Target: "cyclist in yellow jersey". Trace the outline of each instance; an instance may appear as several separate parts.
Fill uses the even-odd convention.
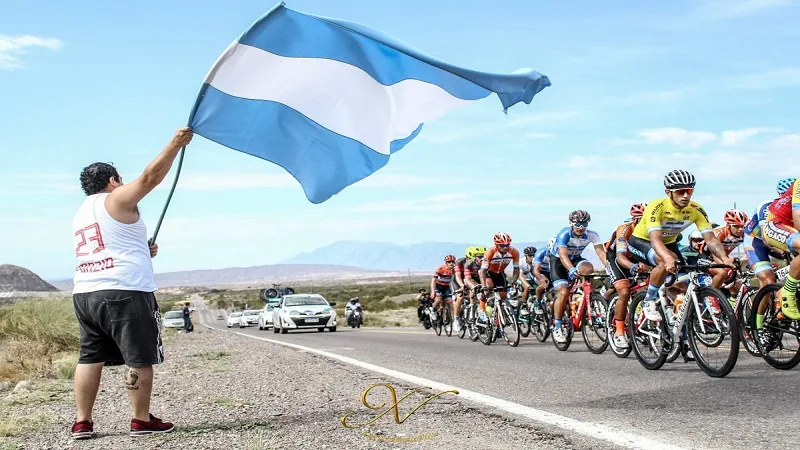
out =
[[[723,263],[733,267],[734,262],[728,255],[714,233],[704,210],[700,204],[691,201],[696,181],[692,173],[677,169],[666,174],[664,184],[667,197],[649,202],[640,221],[635,227],[629,242],[629,249],[635,261],[655,267],[650,276],[650,284],[641,307],[647,319],[653,321],[661,320],[655,300],[658,296],[658,292],[668,273],[676,274],[676,263],[684,260],[678,247],[679,233],[695,223],[706,244],[706,248]]]

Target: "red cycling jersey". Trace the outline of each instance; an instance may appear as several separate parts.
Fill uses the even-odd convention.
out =
[[[768,208],[769,213],[773,216],[775,220],[781,223],[792,225],[793,223],[792,213],[793,209],[800,209],[800,182],[799,184],[800,178],[798,178],[787,191],[778,198],[772,202]]]
[[[446,264],[443,264],[436,270],[434,275],[435,279],[435,284],[443,286],[449,286],[451,281],[453,278],[454,272],[452,269],[448,268]]]
[[[509,264],[513,262],[513,268],[518,269],[519,267],[520,255],[518,250],[513,247],[509,246],[506,253],[504,254],[500,252],[498,246],[492,246],[485,254],[481,268],[486,269],[490,272],[497,273],[502,273]]]

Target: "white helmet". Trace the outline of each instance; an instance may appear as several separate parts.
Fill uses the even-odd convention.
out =
[[[547,243],[547,248],[548,250],[552,250],[553,246],[555,242],[555,237],[553,237],[549,239]]]
[[[695,230],[691,232],[689,238],[690,240],[697,239],[703,239],[702,234],[697,230]]]
[[[664,185],[666,189],[690,188],[694,188],[696,181],[694,175],[685,170],[677,169],[666,174],[664,181]]]

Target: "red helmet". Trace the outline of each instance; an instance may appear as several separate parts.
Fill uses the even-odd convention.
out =
[[[646,203],[636,203],[631,206],[630,211],[630,216],[633,218],[639,218],[643,216],[645,208],[647,207]]]
[[[511,238],[508,234],[503,232],[500,232],[495,234],[493,240],[495,245],[510,245],[512,240],[511,239]]]
[[[743,226],[747,223],[748,219],[748,215],[744,212],[736,209],[732,209],[725,212],[724,216],[724,220],[726,224],[739,226]]]
[[[445,263],[454,262],[456,261],[456,257],[454,255],[450,254],[445,256],[444,261]]]

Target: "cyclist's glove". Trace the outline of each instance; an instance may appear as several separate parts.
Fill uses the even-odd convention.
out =
[[[636,276],[639,270],[640,266],[640,264],[638,263],[634,263],[629,270],[630,274],[634,276]]]
[[[568,276],[569,274],[569,279],[571,280],[575,279],[578,269],[576,267],[572,267],[574,268],[569,269]]]

